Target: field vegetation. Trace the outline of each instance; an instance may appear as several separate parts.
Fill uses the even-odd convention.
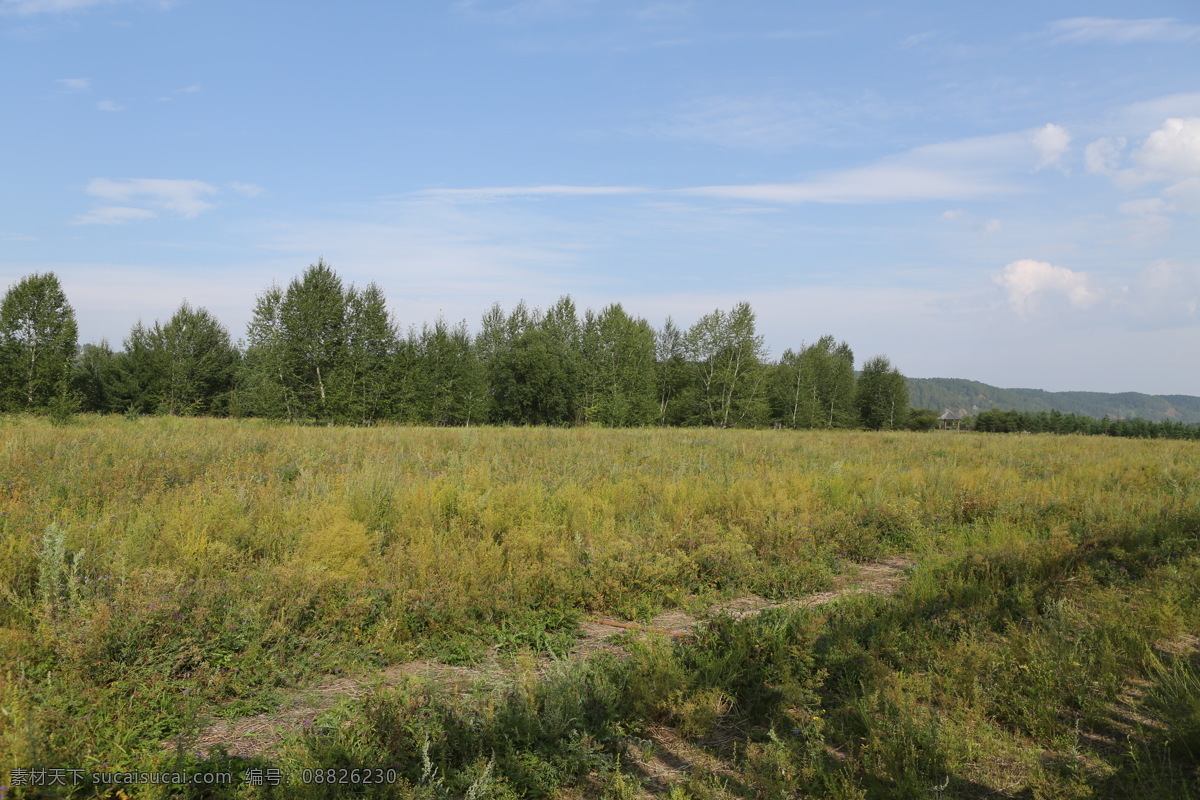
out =
[[[297,427],[264,420],[79,416],[70,425],[22,415],[0,419],[0,654],[0,796],[219,797],[764,797],[1196,797],[1200,750],[1200,447],[1195,442],[1011,434],[692,429]],[[418,680],[383,686],[327,709],[272,751],[247,761],[194,746],[206,723],[272,711],[287,692],[342,673],[364,678],[414,658],[468,666],[500,654],[517,678],[490,691],[450,692]],[[814,608],[779,608],[748,618],[716,617],[687,637],[644,637],[624,644],[625,657],[568,658],[580,622],[599,613],[641,622],[666,609],[701,610],[731,597],[804,598],[864,563],[900,554],[915,566],[893,596],[852,595]],[[13,776],[36,770],[233,772],[232,787],[26,786]],[[396,783],[353,786],[298,782],[305,769],[395,769]],[[286,786],[256,785],[241,779],[248,770],[281,770]]]

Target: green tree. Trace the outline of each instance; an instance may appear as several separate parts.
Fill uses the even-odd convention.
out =
[[[372,284],[360,292],[353,287],[345,289],[339,276],[321,259],[283,289],[273,286],[258,297],[249,329],[243,384],[252,396],[255,413],[297,419],[370,421],[384,412],[387,402],[390,355],[396,344],[395,329],[388,317],[382,291]]]
[[[288,381],[284,343],[285,334],[280,313],[283,302],[283,290],[274,284],[258,297],[248,329],[248,343],[239,381],[245,393],[247,411],[256,415],[271,418],[296,418],[296,401]]]
[[[185,300],[165,325],[157,321],[149,329],[139,321],[133,327],[115,366],[121,373],[121,395],[127,398],[125,405],[139,411],[183,415],[227,413],[240,356],[225,327],[207,309],[191,307]]]
[[[344,349],[340,364],[335,371],[336,378],[334,391],[338,397],[338,409],[342,418],[355,423],[368,423],[387,415],[389,408],[389,368],[398,344],[397,332],[387,309],[384,294],[378,285],[371,283],[363,291],[351,287],[345,294],[344,329],[341,336]]]
[[[669,316],[663,326],[655,335],[655,390],[657,406],[656,420],[658,425],[675,425],[684,424],[688,417],[694,400],[694,371],[688,363],[684,334]]]
[[[857,425],[857,413],[854,406],[854,353],[846,342],[837,343],[834,337],[828,335],[802,349],[797,360],[798,375],[797,381],[809,399],[798,403],[798,427],[813,428],[848,428]]]
[[[756,334],[756,316],[747,302],[737,304],[728,314],[718,309],[697,321],[685,336],[685,345],[697,373],[703,423],[719,427],[760,424],[767,418],[763,362],[766,352],[762,337]]]
[[[83,410],[98,413],[113,413],[127,410],[138,394],[138,388],[129,375],[123,353],[114,352],[105,339],[98,344],[84,344],[72,367],[71,382],[72,391],[80,398]]]
[[[0,374],[4,390],[3,403],[6,408],[14,410],[29,410],[45,408],[53,397],[66,395],[77,348],[77,328],[74,312],[67,299],[56,276],[52,273],[37,273],[25,277],[9,288],[0,307]]]
[[[584,420],[612,427],[645,425],[653,422],[658,412],[655,394],[655,332],[645,320],[631,318],[618,303],[607,307],[598,315],[590,310],[586,313],[583,328],[584,396],[582,403]]]
[[[412,395],[419,422],[442,426],[466,426],[485,421],[488,408],[487,386],[483,364],[479,360],[465,321],[450,327],[443,318],[438,318],[433,326],[425,325],[414,343],[417,362],[413,369],[416,379]]]
[[[485,318],[479,341],[480,357],[484,360],[493,404],[493,420],[501,423],[562,425],[576,423],[580,418],[580,380],[582,373],[581,333],[573,302],[565,296],[545,313],[529,311],[522,301],[506,318],[494,307]]]
[[[857,380],[855,394],[855,406],[863,426],[873,430],[891,430],[903,426],[909,415],[908,391],[904,376],[892,365],[887,357],[881,355],[867,360]]]
[[[781,357],[779,362],[770,368],[767,381],[771,418],[777,425],[790,428],[815,427],[815,420],[818,419],[817,399],[805,381],[807,373],[803,367],[802,354],[787,348]]]
[[[336,385],[335,377],[340,368],[347,374],[345,359],[347,302],[341,279],[323,259],[308,268],[300,278],[293,279],[283,296],[279,309],[285,384],[295,398],[295,413],[304,418],[329,419],[336,409],[330,394],[347,387]]]

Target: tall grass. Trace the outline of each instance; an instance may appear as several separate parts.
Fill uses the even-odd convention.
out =
[[[847,701],[825,724],[866,741],[881,771],[900,761],[923,764],[913,797],[952,765],[971,762],[970,731],[993,730],[1013,748],[1012,770],[1045,771],[1018,754],[1024,740],[1057,746],[1074,736],[1074,719],[1093,724],[1147,650],[1150,633],[1130,634],[1130,607],[1144,630],[1165,637],[1195,630],[1195,593],[1161,571],[1190,569],[1200,517],[1200,448],[1196,443],[1072,437],[682,430],[330,428],[278,427],[256,420],[82,418],[68,427],[24,417],[0,421],[0,645],[0,773],[34,763],[139,768],[165,763],[161,742],[189,729],[204,709],[244,714],[272,707],[281,691],[336,671],[360,672],[418,656],[469,664],[498,644],[560,652],[579,615],[602,612],[643,619],[666,607],[694,607],[747,592],[783,599],[822,589],[853,563],[902,552],[922,563],[899,610],[855,600],[823,624],[835,650],[791,641],[810,625],[787,629],[782,659],[815,659]],[[788,724],[762,687],[776,681],[789,702],[814,704],[807,669],[774,677],[755,671],[747,643],[725,651],[723,668],[682,661],[664,678],[627,678],[634,705],[605,717],[627,732],[637,719],[655,718],[700,737],[732,709],[766,723],[753,755],[760,773],[791,750],[766,735]],[[947,693],[977,703],[987,690],[998,696],[984,716],[932,714],[927,697]],[[474,750],[462,773],[503,785],[509,761]],[[881,681],[915,651],[947,657],[942,676],[904,669]],[[553,775],[617,768],[599,756]],[[845,786],[868,787],[863,772],[834,771]],[[740,673],[746,685],[707,677],[713,669]],[[1186,686],[1178,674],[1161,685]]]

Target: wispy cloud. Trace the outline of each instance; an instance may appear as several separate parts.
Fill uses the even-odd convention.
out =
[[[104,5],[114,5],[128,0],[0,0],[0,15],[30,16],[39,14],[66,13]]]
[[[640,8],[633,12],[634,16],[641,21],[650,22],[660,22],[682,18],[689,16],[692,10],[692,2],[656,2]]]
[[[1015,133],[959,140],[929,145],[867,165],[828,173],[798,182],[745,185],[705,186],[679,190],[685,194],[788,203],[867,203],[938,199],[953,200],[1012,194],[1025,190],[1013,178],[1034,168],[1046,158],[1046,150],[1037,146],[1032,133]]]
[[[641,187],[619,186],[534,185],[529,186],[508,186],[438,189],[425,190],[414,193],[416,197],[449,202],[464,202],[471,203],[488,202],[517,197],[588,197],[636,194],[649,191]]]
[[[264,188],[255,184],[234,181],[227,184],[229,188],[238,193],[248,197],[255,197],[259,196],[265,192]]]
[[[83,225],[99,224],[108,225],[115,225],[155,218],[157,216],[156,212],[142,208],[123,206],[102,206],[79,216],[74,220],[74,224]]]
[[[1012,192],[1012,187],[976,179],[972,176],[903,165],[882,164],[874,166],[846,170],[805,182],[772,184],[704,186],[680,190],[684,194],[734,199],[791,203],[863,203],[911,200],[962,199]]]
[[[109,100],[98,101],[96,105],[97,110],[107,112],[117,112],[127,110],[127,107],[120,105],[113,101]]]
[[[574,16],[597,4],[598,0],[518,0],[518,2],[492,2],[488,0],[459,0],[450,7],[456,14],[473,21],[500,23],[526,23],[546,18]]]
[[[1098,175],[1111,175],[1116,171],[1120,163],[1121,154],[1127,143],[1125,137],[1103,137],[1090,143],[1085,147],[1084,154],[1086,168],[1090,173]]]
[[[65,78],[55,81],[62,87],[64,91],[71,92],[87,92],[91,87],[91,79],[87,78]]]
[[[1200,117],[1167,119],[1130,153],[1126,168],[1120,168],[1124,140],[1099,139],[1085,149],[1085,156],[1090,172],[1111,177],[1118,186],[1127,189],[1136,189],[1152,183],[1167,184],[1162,190],[1163,210],[1200,215]]]
[[[847,131],[874,129],[881,119],[895,116],[895,111],[877,96],[865,95],[855,101],[812,93],[789,97],[767,96],[713,96],[695,99],[674,107],[661,121],[628,130],[631,134],[712,144],[724,147],[772,152],[782,151],[813,140],[833,141],[837,137],[844,138]]]
[[[1193,326],[1200,324],[1200,267],[1167,260],[1148,265],[1137,273],[1128,284],[1113,292],[1112,308],[1135,323],[1142,329]]]
[[[1122,19],[1091,17],[1077,17],[1052,22],[1046,27],[1053,41],[1071,43],[1100,43],[1123,44],[1140,42],[1183,43],[1200,41],[1200,25],[1184,23],[1172,18]]]
[[[131,179],[120,182],[98,177],[89,183],[86,190],[89,195],[114,203],[99,207],[77,218],[75,224],[119,224],[157,217],[156,209],[166,210],[181,218],[191,219],[214,206],[203,197],[217,194],[218,190],[209,184],[195,180],[149,179]]]

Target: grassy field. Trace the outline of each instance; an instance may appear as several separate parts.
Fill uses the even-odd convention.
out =
[[[712,797],[1200,797],[1200,444],[1059,436],[688,430],[305,428],[230,420],[85,418],[64,427],[28,417],[0,422],[0,796],[278,797]],[[418,681],[383,687],[323,712],[275,753],[247,761],[189,747],[205,723],[273,710],[289,690],[338,674],[363,676],[416,658],[469,667],[499,652],[521,676],[501,690],[448,694]],[[821,592],[856,565],[901,553],[915,564],[903,587],[890,597],[854,596],[815,608],[778,609],[742,620],[718,618],[686,638],[631,641],[626,658],[566,659],[580,622],[598,613],[645,621],[666,608],[698,612],[718,601],[750,595],[779,600]],[[92,786],[91,772],[232,772],[232,787]],[[395,769],[393,784],[317,782],[317,769]],[[84,782],[63,787],[25,786],[20,769],[83,769]],[[247,769],[280,770],[286,787],[246,783]],[[525,668],[541,657],[557,659],[549,671]]]

